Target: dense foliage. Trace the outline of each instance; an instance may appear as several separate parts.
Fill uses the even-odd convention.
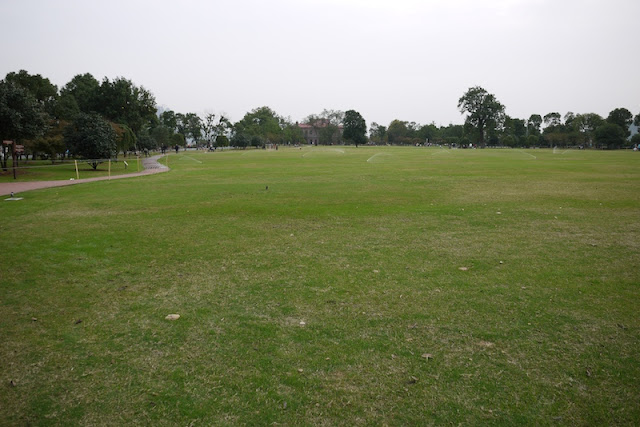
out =
[[[27,155],[55,160],[64,157],[67,149],[63,136],[66,127],[82,115],[99,116],[109,123],[115,134],[116,147],[110,154],[117,157],[119,153],[141,152],[177,146],[190,146],[214,148],[232,145],[239,148],[275,146],[279,144],[302,144],[310,141],[305,132],[314,134],[312,142],[324,145],[351,143],[357,145],[366,143],[377,144],[412,145],[432,144],[456,146],[561,147],[620,148],[638,145],[638,138],[631,140],[630,125],[640,126],[640,114],[635,116],[626,108],[615,108],[606,119],[595,113],[576,114],[570,111],[563,116],[555,110],[544,115],[532,114],[526,119],[509,116],[495,95],[478,86],[468,89],[458,101],[458,108],[465,117],[464,125],[451,124],[439,126],[394,119],[387,126],[373,122],[367,132],[366,121],[359,112],[325,109],[321,113],[308,115],[303,121],[306,130],[289,118],[281,116],[267,106],[253,109],[235,124],[227,117],[210,113],[201,116],[192,112],[183,113],[166,110],[158,112],[154,95],[148,90],[123,77],[99,81],[89,73],[76,75],[59,90],[44,76],[21,71],[8,73],[0,83],[0,135],[2,139],[15,140],[25,146]],[[7,147],[2,147],[3,168],[10,154]],[[105,153],[104,147],[98,146],[94,151]],[[82,155],[76,150],[71,150],[76,157]],[[96,136],[91,141],[99,142]]]
[[[464,123],[477,137],[479,144],[484,145],[487,134],[495,133],[496,129],[504,125],[505,117],[505,107],[496,99],[494,95],[489,93],[483,88],[477,86],[469,89],[458,101],[458,107],[462,113],[468,113]]]
[[[32,94],[29,90],[11,81],[0,81],[0,137],[3,141],[7,140],[20,141],[26,139],[35,138],[43,133],[46,128],[46,116],[44,112],[43,106]],[[2,143],[2,168],[7,169],[7,159],[9,155],[7,146]]]
[[[280,116],[269,107],[263,106],[246,113],[244,117],[238,122],[231,126],[229,122],[222,128],[228,128],[232,134],[231,139],[223,139],[223,141],[228,141],[235,146],[243,148],[247,146],[264,147],[270,144],[297,144],[303,141],[302,131],[298,127],[287,118]],[[220,135],[225,136],[218,130],[216,143],[219,147],[220,141]]]
[[[367,142],[366,134],[367,130],[366,122],[359,112],[352,110],[345,111],[344,120],[344,129],[343,136],[346,140],[354,143],[356,147],[360,144],[363,144]]]
[[[80,156],[86,159],[91,166],[96,169],[98,164],[111,157],[115,154],[116,148],[116,133],[109,123],[101,116],[96,113],[79,113],[74,120],[65,130],[64,135],[65,143],[72,154]]]

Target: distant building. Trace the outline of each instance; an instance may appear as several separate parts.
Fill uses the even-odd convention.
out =
[[[326,132],[322,132],[329,126],[329,121],[326,119],[321,119],[312,124],[298,124],[298,127],[302,130],[306,143],[310,145],[327,144],[342,144],[343,125],[339,125],[336,132],[331,136],[330,141]]]
[[[307,144],[312,145],[317,143],[319,137],[318,132],[312,125],[308,124],[298,124],[298,127],[302,130],[304,138]]]

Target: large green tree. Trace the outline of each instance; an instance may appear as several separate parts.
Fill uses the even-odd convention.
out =
[[[152,131],[155,128],[148,127],[144,127],[139,134],[136,139],[136,145],[137,149],[143,152],[148,152],[158,147],[158,143],[153,134]]]
[[[365,144],[367,141],[367,127],[365,119],[362,117],[360,113],[354,110],[349,110],[344,113],[343,128],[343,138],[354,143],[357,149],[359,144]]]
[[[276,143],[282,141],[282,137],[283,131],[281,125],[282,119],[273,110],[265,106],[254,109],[250,112],[246,113],[242,119],[234,125],[234,130],[235,134],[239,134],[243,136],[239,138],[234,138],[234,140],[241,141],[250,140],[252,145],[256,146],[268,143]]]
[[[570,127],[572,126],[574,121],[576,118],[576,114],[570,111],[566,113],[564,117],[564,124],[566,127]]]
[[[227,135],[233,126],[227,118],[221,115],[218,119],[215,114],[210,113],[207,114],[202,122],[202,134],[207,143],[208,146],[217,146],[219,136],[224,136],[228,139],[221,139],[222,142],[229,142]]]
[[[216,130],[216,114],[210,113],[205,115],[204,119],[202,122],[202,135],[210,148],[215,141],[217,135]]]
[[[202,133],[203,125],[202,120],[197,114],[193,113],[187,113],[184,117],[184,128],[186,132],[185,136],[191,138],[193,142],[197,145],[202,138]]]
[[[173,146],[177,145],[184,146],[186,143],[186,139],[185,134],[187,133],[186,120],[186,116],[180,113],[176,113],[171,110],[165,110],[159,115],[158,119],[159,123],[155,126],[159,128],[158,132],[151,131],[151,136],[156,139],[157,144],[162,147]],[[168,136],[163,134],[168,131]]]
[[[380,125],[374,121],[370,127],[370,131],[369,133],[371,141],[377,143],[382,144],[386,142],[387,130],[386,126]]]
[[[185,147],[186,143],[185,138],[183,134],[179,133],[173,133],[175,134],[171,135],[170,142],[171,140],[171,146],[176,146],[176,145]]]
[[[58,93],[57,86],[51,83],[49,79],[43,77],[39,74],[31,75],[26,70],[21,70],[17,73],[13,72],[8,73],[5,78],[5,81],[11,82],[28,90],[34,97],[38,101],[42,103],[45,109],[49,114],[53,115],[56,101],[58,97]]]
[[[171,110],[165,110],[160,114],[159,119],[161,123],[167,127],[173,132],[177,131],[178,124],[178,120],[177,116],[175,112]]]
[[[545,125],[543,132],[543,139],[550,147],[557,146],[566,145],[568,141],[566,130],[562,122],[562,115],[558,112],[550,112],[543,117],[543,121]]]
[[[80,112],[88,113],[94,111],[98,111],[98,106],[100,94],[100,83],[89,73],[75,75],[61,90],[60,97],[60,104],[62,104],[64,115],[66,119],[72,119],[74,115]]]
[[[58,155],[64,156],[65,146],[63,135],[64,129],[68,126],[69,122],[62,120],[49,119],[46,127],[46,131],[41,135],[33,139],[28,140],[24,143],[26,151],[31,153],[34,160],[38,155],[50,159],[53,163]]]
[[[294,123],[289,119],[283,120],[281,122],[281,126],[283,130],[283,142],[291,144],[302,144],[305,140],[303,132],[301,128],[295,123]]]
[[[464,125],[459,125],[449,124],[448,126],[444,126],[440,128],[440,133],[442,138],[462,138],[464,134]]]
[[[216,147],[225,147],[229,146],[230,141],[229,140],[225,135],[217,135],[215,143]]]
[[[543,118],[546,129],[547,128],[552,127],[554,128],[562,125],[562,117],[560,113],[558,112],[551,112],[547,114]]]
[[[417,133],[422,143],[433,142],[439,135],[439,130],[434,123],[430,123],[420,127]]]
[[[234,133],[232,136],[231,141],[230,141],[233,146],[238,147],[244,149],[251,144],[251,139],[247,134],[241,133]]]
[[[484,146],[487,134],[492,131],[501,126],[504,119],[504,115],[505,107],[498,101],[494,95],[489,93],[483,87],[477,86],[469,89],[458,101],[458,107],[461,113],[467,113],[465,124],[474,129],[479,143]]]
[[[25,146],[27,154],[30,153],[34,159],[40,153],[46,153],[46,156],[51,156],[51,153],[59,152],[60,145],[57,141],[60,139],[59,132],[60,124],[65,122],[58,119],[57,114],[59,99],[57,88],[48,78],[43,77],[39,74],[32,75],[23,69],[18,72],[11,72],[6,75],[5,80],[27,90],[42,106],[47,115],[46,120],[47,124],[44,128],[42,133],[36,139],[26,139],[20,142]],[[51,131],[51,135],[47,134]]]
[[[116,135],[116,150],[115,155],[117,159],[117,157],[119,152],[123,152],[126,157],[128,151],[136,150],[136,145],[138,138],[129,127],[123,124],[117,124],[112,122],[110,123]]]
[[[150,130],[150,135],[153,139],[158,147],[168,147],[171,143],[171,136],[174,132],[168,127],[160,122],[159,124],[154,127]]]
[[[631,112],[625,108],[616,108],[610,112],[606,120],[609,123],[615,124],[621,127],[623,131],[626,139],[630,136],[629,128],[633,122],[633,116]]]
[[[388,125],[387,132],[388,142],[392,144],[398,144],[405,143],[405,141],[409,136],[409,130],[407,126],[408,122],[395,119]]]
[[[134,133],[138,134],[144,126],[154,123],[157,119],[156,114],[157,111],[155,98],[150,92],[143,87],[138,87],[130,80],[123,78],[117,78],[112,81],[105,78],[100,86],[99,93],[100,95],[97,102],[96,111],[103,115],[107,119],[114,122],[127,125]]]
[[[189,135],[188,128],[188,122],[185,114],[179,113],[175,113],[176,125],[176,133],[182,136],[184,143],[183,145],[186,146],[187,142],[187,139]]]
[[[599,115],[595,113],[587,113],[583,114],[577,114],[574,121],[572,123],[573,128],[580,133],[581,137],[581,143],[591,146],[593,143],[594,137],[594,133],[595,129],[600,126],[604,123],[604,119]]]
[[[603,148],[613,149],[622,147],[624,144],[626,139],[626,135],[622,127],[613,123],[606,122],[595,130],[595,140],[597,144]]]
[[[111,157],[115,154],[117,148],[116,143],[116,133],[110,124],[101,115],[94,113],[79,113],[74,120],[65,130],[64,135],[65,143],[72,154],[85,158],[90,165],[96,170],[98,164]]]
[[[538,136],[541,134],[541,125],[543,121],[542,117],[538,114],[532,114],[527,121],[527,131],[529,135],[533,135]]]
[[[525,144],[527,129],[525,120],[511,117],[506,114],[501,134],[501,141],[504,146],[520,146]]]
[[[233,124],[231,123],[229,119],[222,115],[221,115],[216,126],[216,138],[217,140],[217,136],[228,136],[231,132],[233,128]]]
[[[0,140],[13,140],[19,143],[29,139],[35,138],[44,134],[47,124],[47,116],[44,110],[44,105],[35,98],[27,89],[12,82],[0,81]],[[8,147],[2,144],[2,169],[7,170],[7,159],[9,156]]]

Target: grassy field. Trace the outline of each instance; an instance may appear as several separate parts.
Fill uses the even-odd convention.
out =
[[[1,202],[2,230],[0,277],[0,424],[13,425],[405,425],[420,424],[640,425],[640,154],[631,152],[524,150],[460,150],[365,147],[316,148],[171,154],[167,174],[28,192],[20,202]],[[182,316],[173,322],[164,318],[173,312]]]
[[[16,169],[16,177],[14,178],[12,160],[9,160],[7,171],[0,169],[0,183],[7,182],[61,180],[75,179],[79,177],[79,179],[105,176],[109,176],[109,165],[108,161],[101,162],[95,170],[88,163],[78,160],[78,172],[76,175],[76,170],[75,163],[71,160],[60,162],[54,164],[50,161],[32,160],[18,162]],[[136,157],[131,156],[126,159],[122,157],[117,161],[112,161],[110,166],[111,170],[111,175],[119,175],[138,172],[138,169],[142,170],[142,159],[139,165]],[[124,161],[128,163],[128,168],[125,164]]]

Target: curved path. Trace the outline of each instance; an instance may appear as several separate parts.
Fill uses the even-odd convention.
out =
[[[168,167],[157,162],[164,155],[158,155],[147,158],[141,158],[144,171],[129,174],[99,177],[74,180],[37,181],[19,182],[12,182],[0,183],[0,196],[9,195],[13,192],[16,197],[20,193],[31,190],[62,186],[73,185],[81,183],[113,179],[119,179],[147,175],[169,171]]]

